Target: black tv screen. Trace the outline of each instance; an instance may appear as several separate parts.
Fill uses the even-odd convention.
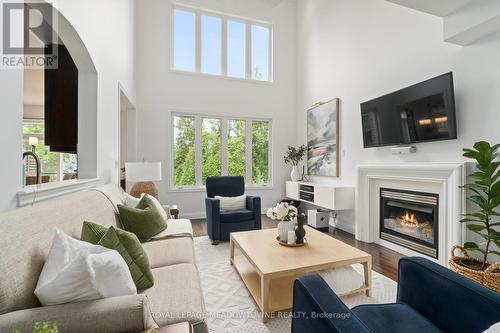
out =
[[[457,135],[454,94],[453,77],[451,72],[361,104],[363,139],[365,148],[443,140],[456,139]]]

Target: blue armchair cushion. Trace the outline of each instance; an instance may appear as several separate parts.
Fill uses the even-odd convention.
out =
[[[404,258],[399,261],[398,295],[397,301],[408,305],[433,322],[437,327],[446,332],[465,332],[469,333],[482,332],[495,323],[500,321],[500,294],[446,268],[423,258]]]
[[[407,333],[442,333],[442,331],[412,308],[406,304],[398,303],[392,304],[363,305],[355,307],[351,310],[356,316],[365,326],[369,327],[371,332],[376,333],[398,333],[402,332]]]
[[[242,209],[244,210],[225,211],[221,211],[220,214],[220,222],[223,223],[230,223],[248,221],[252,220],[254,216],[254,212],[252,210]]]
[[[293,313],[305,313],[306,317],[301,316],[292,318],[292,333],[323,333],[400,332],[404,333],[423,332],[481,333],[500,320],[500,294],[485,287],[427,259],[407,257],[399,260],[397,303],[359,306],[349,311],[346,307],[319,275],[314,275],[302,277],[295,281]],[[306,318],[315,312],[344,313],[351,316],[346,320],[340,320],[336,318],[316,318],[312,320]]]
[[[206,184],[207,196],[212,198],[216,196],[229,197],[233,197],[240,196],[244,194],[245,188],[244,177],[240,176],[223,176],[219,177],[206,177]]]

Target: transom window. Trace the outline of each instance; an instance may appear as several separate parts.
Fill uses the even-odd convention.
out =
[[[172,183],[174,189],[202,188],[205,184],[207,176],[240,175],[244,177],[247,185],[260,186],[268,186],[271,182],[271,121],[262,119],[247,119],[228,117],[197,115],[173,114],[172,119],[173,128],[172,167]]]
[[[173,70],[244,79],[272,82],[272,25],[264,22],[194,8],[175,5],[173,9],[172,24],[173,37],[171,66]]]

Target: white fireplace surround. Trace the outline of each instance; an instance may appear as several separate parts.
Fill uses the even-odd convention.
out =
[[[357,239],[366,242],[374,242],[408,256],[423,256],[446,266],[451,256],[450,252],[452,245],[461,244],[465,236],[465,230],[459,222],[465,206],[463,192],[459,187],[464,184],[465,176],[465,165],[461,163],[413,163],[411,164],[386,164],[363,165],[358,167],[358,184],[356,196],[355,234]],[[379,238],[380,220],[380,187],[404,190],[434,193],[439,194],[438,230],[438,260],[384,240]]]

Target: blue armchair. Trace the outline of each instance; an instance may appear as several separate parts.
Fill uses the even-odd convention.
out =
[[[216,196],[231,197],[243,195],[245,190],[244,178],[241,176],[223,176],[221,177],[207,177],[206,182],[207,197],[205,201],[206,205],[207,227],[208,234],[214,245],[218,244],[221,241],[228,241],[230,232],[235,232],[261,229],[261,204],[260,197],[250,196],[246,196],[246,209],[231,211],[220,211],[220,200],[213,198]]]
[[[495,292],[444,267],[423,258],[402,258],[399,263],[399,277],[397,302],[392,304],[362,305],[349,310],[319,275],[304,276],[295,281],[293,307],[295,315],[292,321],[292,333],[361,333],[365,332],[376,333],[380,332],[387,333],[431,333],[436,332],[465,333],[479,333],[500,321],[500,294]]]

